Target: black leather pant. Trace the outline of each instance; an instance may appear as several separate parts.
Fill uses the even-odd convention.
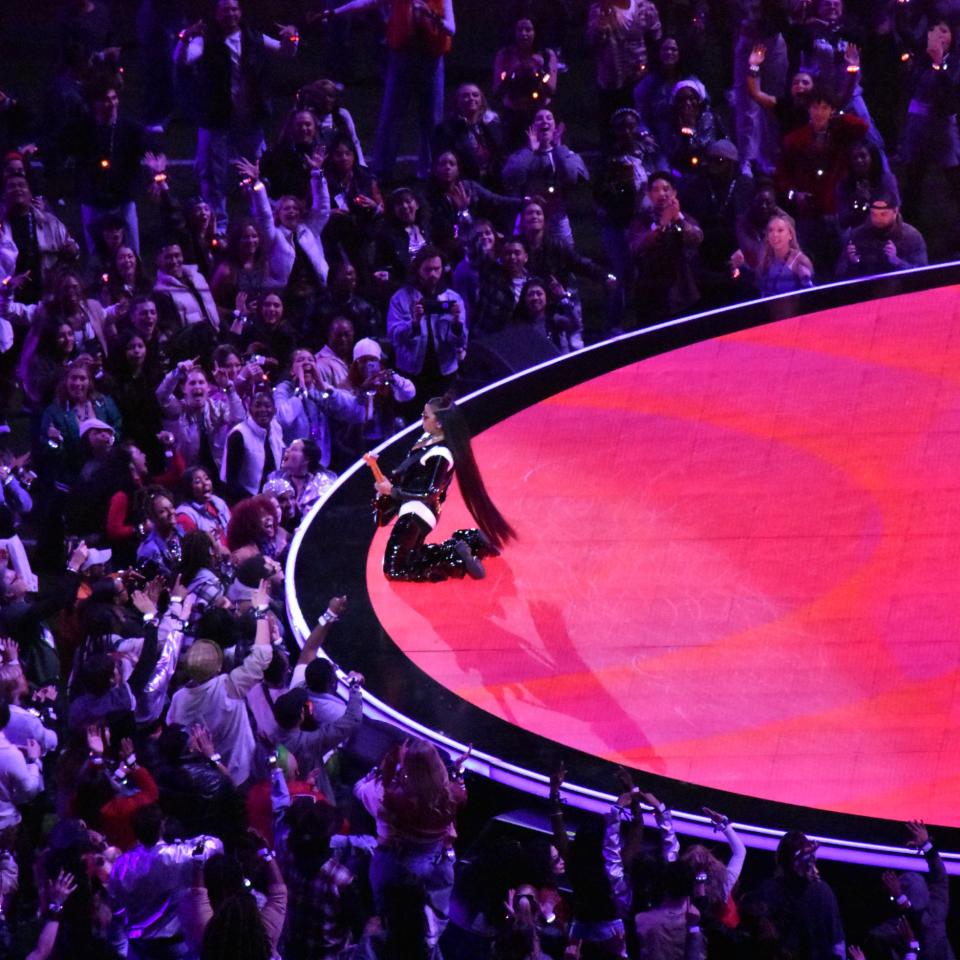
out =
[[[463,529],[455,531],[449,539],[440,543],[425,543],[431,528],[424,520],[413,514],[407,514],[398,518],[391,531],[384,558],[384,572],[388,579],[421,582],[427,581],[436,582],[452,578],[462,579],[466,572],[463,558],[455,551],[458,542],[466,542],[474,555],[482,558],[490,553],[477,529]]]

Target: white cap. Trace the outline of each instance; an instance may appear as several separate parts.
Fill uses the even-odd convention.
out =
[[[97,564],[106,565],[112,560],[112,552],[111,548],[99,549],[92,548],[88,550],[88,555],[81,568],[83,571]]]
[[[96,418],[92,418],[81,422],[78,426],[79,428],[79,433],[82,438],[88,431],[93,429],[108,430],[111,434],[115,433],[114,428],[110,425],[102,420]]]
[[[375,357],[382,360],[382,350],[378,342],[370,338],[363,338],[354,344],[353,353],[353,359],[356,360],[362,357]]]

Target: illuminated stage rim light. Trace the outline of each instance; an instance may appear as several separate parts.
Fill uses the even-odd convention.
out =
[[[635,344],[662,332],[690,328],[707,318],[718,321],[718,330],[684,342],[692,343],[757,324],[730,324],[739,314],[761,310],[769,315],[762,323],[805,313],[814,313],[834,305],[826,302],[832,290],[844,304],[848,304],[960,282],[960,261],[888,275],[825,285],[798,293],[784,294],[656,324],[586,348],[574,354],[559,357],[486,386],[459,401],[465,405],[508,384],[534,375],[539,371],[574,364],[585,366],[584,357],[611,348],[611,344]],[[917,869],[917,854],[904,847],[810,834],[821,844],[819,855],[827,859],[891,869]],[[286,567],[286,600],[289,617],[301,645],[310,631],[297,594],[295,573],[300,550],[308,528],[330,497],[367,466],[361,460],[345,471],[312,508],[293,536]],[[547,797],[548,777],[490,754],[475,751],[466,765],[472,772],[537,797]],[[453,755],[465,751],[466,745],[411,718],[364,689],[365,715],[390,723],[405,732],[427,739]],[[570,806],[594,813],[604,813],[616,797],[575,783],[565,783],[562,793]],[[734,823],[748,847],[771,850],[775,849],[784,831],[744,822]],[[717,837],[712,824],[705,816],[672,808],[677,829],[686,835],[706,839]],[[960,874],[960,852],[941,852],[949,874]],[[418,434],[420,424],[413,424],[375,449],[379,453],[403,437]],[[778,314],[778,305],[788,307],[782,318]],[[572,383],[588,379],[596,374],[588,373]],[[635,361],[625,358],[624,365]]]

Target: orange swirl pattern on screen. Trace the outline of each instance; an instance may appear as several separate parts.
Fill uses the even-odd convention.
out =
[[[658,356],[572,388],[499,424],[474,441],[490,492],[521,535],[499,560],[488,561],[488,579],[432,585],[388,583],[379,571],[387,531],[375,538],[367,567],[371,596],[382,623],[412,661],[474,705],[551,739],[632,766],[730,791],[844,812],[894,818],[921,814],[929,821],[960,827],[960,685],[960,319],[954,287],[795,318]],[[443,536],[470,520],[454,488],[435,535]],[[492,753],[509,745],[476,744]]]

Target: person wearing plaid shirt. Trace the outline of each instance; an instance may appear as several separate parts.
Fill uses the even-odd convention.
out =
[[[296,799],[297,810],[293,806],[283,771],[274,765],[271,772],[271,795],[274,820],[274,843],[277,859],[288,888],[287,926],[283,955],[286,960],[334,960],[353,940],[354,927],[362,927],[366,914],[355,880],[377,844],[375,837],[334,834],[339,817],[334,807],[318,802],[308,795]]]

